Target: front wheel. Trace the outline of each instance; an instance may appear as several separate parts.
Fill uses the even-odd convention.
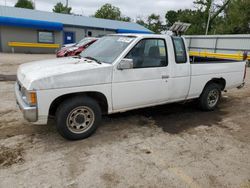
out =
[[[201,109],[207,111],[211,111],[215,109],[218,104],[219,101],[221,96],[221,87],[219,85],[215,83],[210,83],[212,84],[207,85],[204,89],[199,99],[199,105]]]
[[[76,98],[71,98],[63,102],[58,108],[56,114],[56,126],[59,133],[65,138],[71,140],[78,140],[86,138],[93,134],[97,128],[101,120],[101,110],[97,102],[91,98],[87,97],[74,97]]]

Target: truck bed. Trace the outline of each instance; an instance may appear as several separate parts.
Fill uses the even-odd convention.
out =
[[[191,78],[190,89],[188,97],[190,98],[194,98],[198,96],[199,96],[207,82],[212,79],[220,79],[224,81],[225,81],[225,90],[235,88],[243,84],[244,71],[246,63],[245,61],[241,61],[222,59],[213,58],[195,57],[190,57],[191,69]]]

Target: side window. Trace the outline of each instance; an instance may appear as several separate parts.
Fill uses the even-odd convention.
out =
[[[180,37],[172,37],[174,47],[175,55],[176,63],[185,63],[187,62],[186,51],[184,42],[182,38]]]
[[[133,59],[134,64],[134,68],[141,68],[158,67],[167,66],[168,63],[167,58],[167,54],[165,41],[162,39],[143,39],[129,52],[125,58],[132,59]]]

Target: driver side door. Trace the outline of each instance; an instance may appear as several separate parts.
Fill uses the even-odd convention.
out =
[[[167,48],[165,39],[152,39],[143,39],[137,43],[129,53],[124,58],[133,60],[133,69],[127,69],[119,70],[115,68],[113,73],[112,90],[113,110],[116,111],[127,110],[147,106],[153,105],[159,103],[163,103],[169,99],[169,94],[168,90],[169,85],[170,71],[168,65]]]

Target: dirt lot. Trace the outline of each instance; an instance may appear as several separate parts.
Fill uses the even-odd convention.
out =
[[[223,94],[221,103],[215,112],[200,112],[193,103],[167,105],[108,116],[104,117],[103,123],[99,128],[95,135],[85,140],[74,142],[67,141],[58,135],[55,129],[53,120],[47,125],[33,125],[23,120],[22,115],[16,106],[13,91],[13,82],[0,82],[0,187],[137,187],[197,187],[209,187],[250,188],[250,125],[249,121],[250,115],[250,84],[240,90],[233,90]],[[36,59],[51,58],[51,55],[22,55],[0,54],[0,74],[14,74],[18,63]],[[250,83],[250,70],[248,70],[248,83]]]
[[[36,61],[38,60],[55,58],[56,56],[53,54],[14,54],[4,53],[0,53],[0,74],[12,75],[16,74],[17,69],[20,64],[32,61]]]

